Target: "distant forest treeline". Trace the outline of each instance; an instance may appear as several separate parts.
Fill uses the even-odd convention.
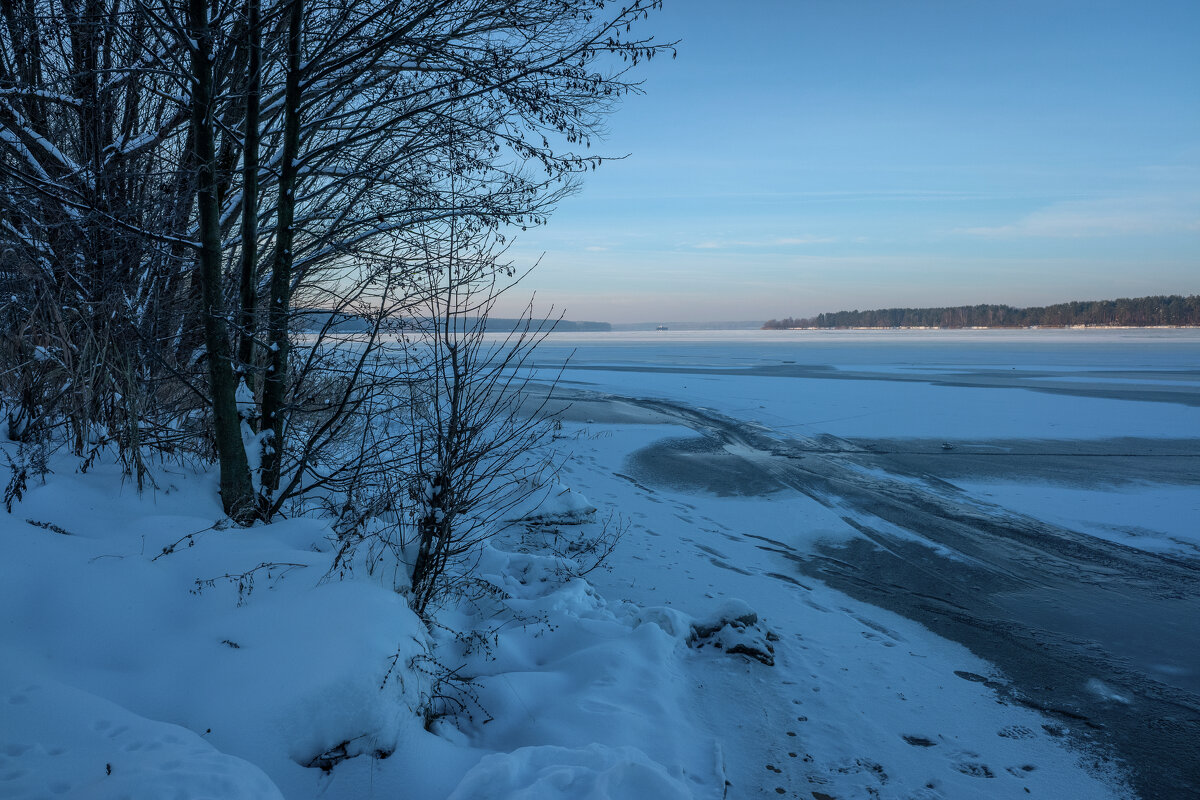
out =
[[[1037,326],[1056,327],[1079,325],[1112,326],[1200,326],[1200,296],[1171,295],[1099,301],[1079,301],[1043,307],[1017,308],[1005,305],[985,305],[933,308],[897,308],[862,311],[844,311],[820,314],[813,318],[771,320],[763,325],[763,329],[815,328],[880,328],[933,327],[946,328],[993,327],[1013,328]]]

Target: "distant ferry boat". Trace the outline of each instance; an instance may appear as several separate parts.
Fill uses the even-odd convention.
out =
[[[670,329],[665,324],[661,324],[657,326],[656,330],[659,331],[666,331]]]

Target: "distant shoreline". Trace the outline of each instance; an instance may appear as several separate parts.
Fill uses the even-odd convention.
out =
[[[1082,327],[1123,328],[1194,327],[1200,325],[1200,295],[1157,295],[1113,300],[1074,301],[1047,306],[1022,308],[999,304],[859,310],[824,313],[809,317],[788,317],[768,320],[762,327],[768,329],[812,328],[817,329],[914,329],[1071,328]]]

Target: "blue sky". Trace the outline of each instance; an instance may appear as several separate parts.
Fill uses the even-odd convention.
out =
[[[897,0],[746,0],[666,0],[665,8],[644,25],[660,39],[682,39],[678,60],[653,60],[644,72],[646,95],[629,99],[611,119],[602,152],[631,155],[589,175],[582,192],[562,203],[548,226],[522,235],[512,253],[524,264],[545,255],[522,287],[576,319],[621,321],[762,319],[843,309],[992,302],[1022,305],[1200,290],[1200,2]]]

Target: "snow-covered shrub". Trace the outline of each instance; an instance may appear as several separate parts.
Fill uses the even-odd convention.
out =
[[[559,486],[553,494],[560,498],[567,492],[570,497],[570,511],[566,513],[546,513],[543,505],[537,505],[534,513],[515,521],[513,525],[521,530],[518,546],[524,550],[548,554],[556,561],[556,573],[560,580],[587,575],[597,569],[606,568],[608,560],[617,547],[629,526],[626,521],[611,513],[600,522],[595,519],[596,509],[582,495]]]

